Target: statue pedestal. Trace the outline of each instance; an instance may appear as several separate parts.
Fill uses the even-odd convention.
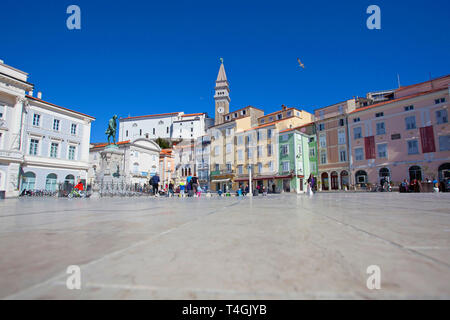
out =
[[[124,158],[124,151],[120,150],[118,146],[114,144],[110,144],[102,151],[100,153],[101,158],[100,165],[97,171],[96,182],[94,185],[97,190],[93,190],[93,195],[90,197],[100,197],[100,195],[109,194],[113,195],[120,192],[118,191],[123,188],[125,184],[124,167],[125,163]]]

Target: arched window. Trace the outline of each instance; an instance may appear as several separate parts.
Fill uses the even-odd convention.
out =
[[[409,169],[410,181],[415,180],[421,181],[422,179],[422,171],[420,166],[411,166]]]
[[[71,174],[70,174],[65,177],[65,181],[64,182],[68,184],[74,185],[75,183],[75,177]],[[94,169],[95,171],[95,168]]]
[[[31,172],[26,172],[23,176],[23,180],[22,189],[29,190],[34,190],[35,188],[35,181],[36,177],[35,173]]]
[[[347,171],[346,170],[342,170],[340,174],[341,178],[341,187],[343,190],[346,186],[348,189],[349,185],[349,175]]]
[[[321,176],[322,184],[322,190],[329,190],[329,182],[328,173],[324,172],[324,174],[323,172]]]
[[[364,184],[368,182],[367,175],[367,174],[364,170],[360,170],[355,173],[355,179],[357,184]]]
[[[46,182],[45,189],[48,191],[56,191],[57,175],[53,173],[49,174],[48,174],[46,178]]]
[[[445,163],[441,165],[440,165],[438,169],[438,174],[439,180],[443,180],[446,178],[450,178],[450,163]]]
[[[381,168],[379,171],[379,178],[380,180],[384,178],[385,179],[390,180],[390,170],[387,168]]]

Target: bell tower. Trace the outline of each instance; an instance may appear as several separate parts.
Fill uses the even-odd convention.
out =
[[[221,63],[219,71],[216,82],[214,100],[215,98],[215,126],[224,122],[223,115],[229,112],[229,107],[230,99],[229,94],[230,90],[229,87],[229,83],[228,83],[222,58],[220,58]]]

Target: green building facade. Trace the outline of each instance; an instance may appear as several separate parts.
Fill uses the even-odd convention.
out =
[[[317,147],[316,138],[313,125],[309,125],[287,130],[280,132],[279,139],[279,173],[277,181],[277,188],[286,192],[302,193],[307,191],[308,179],[311,173],[316,178],[318,173],[317,156]]]

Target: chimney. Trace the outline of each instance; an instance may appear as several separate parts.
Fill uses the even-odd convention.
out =
[[[29,96],[33,96],[33,90],[30,90],[28,93]]]
[[[38,99],[42,99],[42,92],[40,91],[38,91],[37,96]]]
[[[0,58],[0,64],[4,64],[4,60],[1,60]]]

